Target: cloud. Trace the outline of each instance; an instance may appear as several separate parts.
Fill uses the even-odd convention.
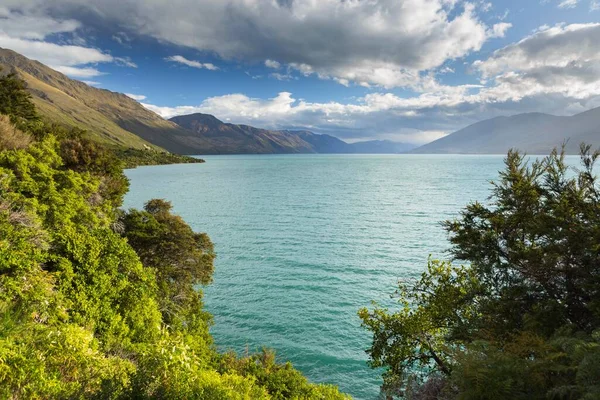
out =
[[[600,24],[589,23],[543,27],[522,40],[495,51],[487,59],[476,61],[473,65],[474,72],[480,75],[482,83],[454,86],[442,85],[429,74],[420,78],[421,94],[410,97],[403,97],[393,93],[372,92],[352,103],[329,102],[323,103],[295,99],[290,92],[282,92],[270,99],[255,99],[240,93],[208,98],[197,106],[161,107],[145,104],[145,106],[166,117],[197,112],[213,114],[228,121],[272,128],[306,128],[322,133],[331,133],[346,139],[401,137],[416,144],[431,135],[418,136],[417,131],[448,133],[480,120],[496,116],[538,111],[562,115],[578,113],[600,105]],[[314,71],[309,66],[299,65],[293,67],[301,73],[310,74]]]
[[[326,79],[338,78],[339,82],[352,81],[365,86],[412,87],[420,81],[421,73],[436,69],[448,60],[458,59],[479,50],[488,39],[503,36],[510,25],[505,23],[489,26],[479,18],[480,6],[472,3],[454,0],[371,0],[367,1],[327,0],[299,0],[287,1],[265,0],[175,0],[167,2],[155,0],[107,0],[91,3],[84,3],[74,0],[31,0],[41,12],[73,17],[84,12],[91,13],[112,26],[115,31],[131,31],[156,38],[161,41],[217,54],[222,58],[258,62],[273,60],[283,66],[301,67],[300,72]],[[5,0],[17,8],[17,0]]]
[[[165,58],[165,60],[182,64],[187,65],[187,66],[200,69],[216,70],[220,69],[212,63],[202,63],[197,61],[186,59],[184,56],[176,55]]]
[[[85,83],[90,86],[97,86],[101,85],[101,83],[96,81],[84,80],[81,82]]]
[[[137,101],[142,101],[146,99],[148,97],[144,95],[143,95],[127,93],[123,93],[127,96]]]
[[[42,40],[47,36],[54,33],[58,33],[73,32],[82,25],[77,21],[72,19],[62,20],[57,20],[45,16],[35,15],[25,15],[18,13],[14,13],[4,7],[0,7],[0,33],[16,38],[38,40]]]
[[[559,8],[573,8],[577,6],[578,2],[578,0],[562,0],[558,5]]]
[[[50,66],[55,70],[64,74],[71,77],[80,78],[90,78],[103,75],[105,74],[94,68],[86,67],[88,68],[82,68],[66,66]]]
[[[89,64],[110,63],[134,68],[138,66],[127,57],[115,57],[96,48],[85,46],[85,40],[78,35],[77,31],[81,26],[80,22],[73,19],[56,19],[34,13],[30,10],[15,11],[0,7],[0,47],[10,49],[22,54],[29,58],[39,61],[67,75],[78,78],[88,78],[104,74]],[[45,40],[48,35],[67,33],[71,35],[71,39],[66,42],[75,44],[57,44]]]
[[[583,99],[600,94],[600,23],[560,25],[552,27],[544,27],[533,34],[516,43],[495,51],[487,60],[477,61],[472,65],[479,71],[484,79],[493,79],[496,85],[484,93],[493,95],[497,100],[504,101],[508,99],[517,100],[527,96],[555,93],[564,94],[574,99]]]
[[[91,63],[110,62],[114,61],[113,57],[96,49],[69,45],[60,45],[42,41],[14,38],[2,33],[0,36],[0,47],[11,49],[28,57],[34,59],[51,66],[69,66],[82,65]]]
[[[265,64],[266,67],[274,69],[278,69],[282,66],[281,65],[279,62],[272,60],[266,59],[264,64]]]

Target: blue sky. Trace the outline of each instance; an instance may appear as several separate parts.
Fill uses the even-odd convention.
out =
[[[128,94],[164,117],[195,112],[211,113],[225,121],[271,128],[304,129],[333,134],[346,140],[385,139],[422,144],[485,118],[533,111],[567,115],[600,106],[600,1],[588,0],[468,0],[168,0],[101,0],[83,3],[76,0],[1,0],[0,5],[0,47],[12,49],[94,86]]]

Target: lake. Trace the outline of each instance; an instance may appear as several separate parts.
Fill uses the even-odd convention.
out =
[[[442,259],[449,245],[440,221],[454,217],[469,202],[487,200],[491,187],[489,183],[503,167],[503,156],[407,155],[240,155],[236,156],[205,156],[207,163],[144,167],[126,171],[132,186],[123,206],[141,208],[151,197],[171,200],[176,214],[183,217],[195,230],[207,232],[215,244],[217,255],[214,283],[205,288],[205,306],[214,316],[215,325],[211,330],[220,349],[233,349],[239,352],[259,350],[263,346],[275,349],[280,360],[289,360],[312,381],[333,383],[357,399],[376,399],[379,391],[380,373],[367,367],[365,350],[370,344],[370,333],[362,328],[356,311],[373,300],[394,306],[390,297],[399,278],[417,276],[424,270],[429,254]]]

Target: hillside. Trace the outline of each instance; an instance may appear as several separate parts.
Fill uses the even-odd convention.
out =
[[[37,61],[31,60],[11,50],[0,48],[0,65],[3,69],[2,74],[14,72],[25,81],[38,111],[45,119],[63,125],[77,127],[87,130],[90,137],[99,142],[124,148],[165,150],[179,154],[250,154],[315,153],[397,153],[409,150],[413,146],[387,141],[372,141],[349,144],[333,136],[305,131],[259,129],[251,126],[225,123],[208,114],[196,114],[179,116],[166,120],[134,100],[123,94],[93,87],[79,81],[71,79]]]
[[[600,147],[600,107],[572,116],[562,117],[539,113],[520,114],[509,117],[498,117],[476,123],[442,138],[413,150],[414,153],[505,154],[511,147],[530,154],[546,154],[567,140],[566,150],[567,154],[578,154],[580,143],[585,142],[596,147]]]
[[[123,94],[92,87],[82,82],[71,79],[39,62],[31,60],[11,50],[0,48],[0,64],[3,68],[3,73],[16,72],[26,83],[38,110],[46,119],[63,125],[76,126],[87,130],[92,138],[100,142],[141,149],[147,146],[157,149],[161,147],[172,152],[185,153],[187,149],[173,137],[187,134],[177,125],[164,119],[142,106],[136,101]]]
[[[213,145],[214,152],[226,154],[245,153],[267,154],[272,153],[305,153],[338,152],[333,150],[339,150],[348,145],[339,139],[328,135],[319,135],[306,131],[267,130],[244,125],[225,123],[208,114],[195,113],[195,114],[172,117],[171,121],[190,131],[194,132],[197,136],[209,139]]]
[[[275,130],[260,129],[251,126],[226,123],[209,114],[197,113],[193,114],[174,117],[170,120],[198,136],[209,140],[212,146],[208,151],[224,154],[254,153],[259,154],[284,153],[325,153],[329,154],[374,153],[398,153],[407,151],[415,147],[407,144],[388,141],[377,141],[359,142],[351,144],[333,136],[325,134],[317,134],[309,131]],[[191,141],[189,135],[186,140]]]

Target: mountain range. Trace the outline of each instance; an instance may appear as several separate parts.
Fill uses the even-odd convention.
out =
[[[96,88],[72,79],[38,62],[27,58],[11,50],[0,48],[0,73],[15,72],[25,81],[39,112],[47,119],[63,125],[76,126],[87,130],[91,138],[101,142],[125,148],[165,150],[176,154],[306,153],[423,153],[504,154],[512,147],[531,154],[545,154],[566,141],[566,153],[577,153],[581,142],[586,142],[596,147],[600,147],[600,107],[572,116],[556,116],[539,113],[520,114],[508,117],[497,117],[476,123],[418,148],[414,145],[384,140],[377,140],[349,143],[331,135],[314,133],[306,130],[271,130],[223,122],[211,115],[198,113],[165,119],[124,94]]]
[[[559,147],[566,142],[565,148],[566,154],[578,154],[581,142],[589,143],[595,148],[600,147],[600,108],[595,108],[573,116],[557,116],[540,113],[530,113],[520,114],[508,117],[497,117],[479,122],[413,150],[412,153],[497,154],[505,154],[509,149],[514,148],[530,154],[547,154],[554,148]]]
[[[249,126],[224,123],[209,114],[194,114],[166,120],[134,100],[123,94],[93,87],[64,75],[37,61],[31,60],[11,50],[0,48],[0,66],[4,74],[14,72],[25,81],[40,114],[48,120],[64,125],[84,128],[94,140],[121,147],[142,149],[151,148],[182,154],[298,153],[349,153],[372,152],[402,152],[412,149],[413,145],[384,141],[371,141],[349,144],[333,136],[316,134],[308,131],[268,130]]]
[[[194,133],[194,138],[201,138],[209,141],[213,147],[208,150],[212,153],[228,154],[245,153],[266,154],[273,153],[400,153],[413,149],[414,145],[389,141],[367,141],[352,143],[348,143],[336,137],[325,134],[318,134],[304,130],[271,130],[256,128],[251,126],[226,123],[209,114],[194,113],[194,114],[173,117],[169,120]],[[188,137],[193,147],[193,137]]]

